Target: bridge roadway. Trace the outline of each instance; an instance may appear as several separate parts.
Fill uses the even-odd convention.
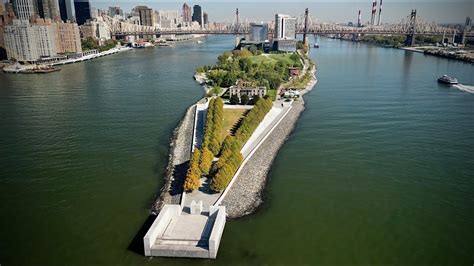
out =
[[[239,32],[228,30],[155,30],[157,31],[135,32],[112,32],[112,35],[117,36],[140,35],[175,35],[198,34],[203,34],[232,35],[242,35],[249,34],[249,32],[243,31]],[[341,34],[343,35],[348,34],[353,34],[376,35],[407,35],[408,33],[403,31],[387,30],[379,29],[366,30],[362,30],[355,29],[353,30],[312,30],[307,32],[307,34],[324,34],[322,35]],[[448,36],[453,34],[453,32],[448,32],[420,31],[415,33],[416,35],[435,36],[443,36],[444,33]],[[466,37],[474,37],[474,31],[466,32]],[[304,34],[304,31],[297,31],[297,34]],[[456,32],[457,36],[463,33],[461,32]]]

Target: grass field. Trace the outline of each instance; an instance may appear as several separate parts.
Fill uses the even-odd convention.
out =
[[[224,111],[224,120],[222,130],[220,133],[221,141],[223,141],[226,136],[230,134],[231,130],[243,115],[245,113],[246,109],[229,109],[225,108]]]
[[[290,54],[261,54],[263,55],[255,56],[251,56],[250,58],[252,61],[252,63],[256,63],[259,64],[263,62],[268,63],[274,64],[278,62],[279,61],[284,61],[289,64],[293,64],[293,62],[290,57]]]

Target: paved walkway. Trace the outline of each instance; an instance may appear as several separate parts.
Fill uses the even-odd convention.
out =
[[[201,148],[204,136],[205,120],[207,113],[208,106],[208,102],[204,103],[206,104],[197,104],[197,116],[195,128],[195,134],[193,137],[193,143],[194,147],[193,151],[196,148]]]
[[[272,108],[265,117],[263,121],[259,125],[244,146],[241,151],[241,152],[245,159],[258,144],[268,133],[271,129],[279,120],[286,112],[291,106],[291,102],[275,101]]]

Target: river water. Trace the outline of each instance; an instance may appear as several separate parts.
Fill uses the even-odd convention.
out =
[[[328,39],[320,39],[321,48],[311,50],[311,57],[317,62],[319,83],[305,98],[307,106],[294,133],[283,147],[273,165],[264,195],[265,203],[256,214],[227,223],[217,261],[149,258],[137,254],[134,239],[148,216],[148,211],[159,188],[166,163],[170,134],[189,105],[202,97],[202,90],[192,79],[193,70],[199,64],[212,64],[220,53],[232,48],[233,37],[210,36],[204,44],[186,43],[173,48],[140,49],[87,62],[62,67],[62,71],[45,75],[0,75],[0,265],[79,265],[288,264],[421,264],[432,265],[473,264],[474,257],[474,95],[466,91],[438,85],[435,78],[443,74],[455,75],[465,86],[474,85],[474,65],[398,50]]]

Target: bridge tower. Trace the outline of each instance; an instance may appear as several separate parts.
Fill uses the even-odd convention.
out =
[[[409,46],[413,46],[415,41],[416,27],[416,10],[412,10],[411,14],[409,18],[407,35],[406,36],[405,45]]]
[[[235,43],[235,47],[238,47],[240,44],[240,39],[241,41],[240,35],[240,31],[239,14],[239,10],[240,9],[236,8],[236,14],[235,12],[236,19],[236,23],[234,29],[234,33],[236,36]]]
[[[303,36],[303,44],[305,48],[307,48],[309,47],[308,38],[308,21],[309,11],[307,7],[305,10],[304,31]]]

